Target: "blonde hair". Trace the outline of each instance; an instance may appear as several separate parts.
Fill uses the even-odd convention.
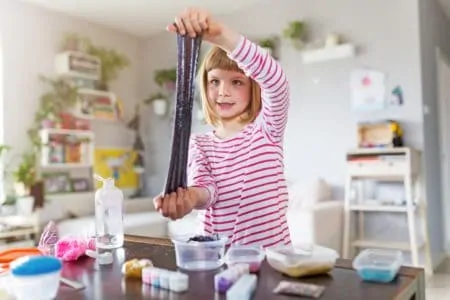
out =
[[[239,68],[236,62],[229,58],[224,50],[218,47],[214,46],[209,51],[205,57],[200,67],[198,74],[199,86],[202,105],[206,123],[214,126],[218,124],[219,118],[208,100],[207,92],[208,78],[208,72],[214,69],[219,69],[229,71],[235,71],[244,74],[243,70]],[[244,114],[240,117],[242,123],[250,123],[254,121],[258,115],[261,109],[261,91],[259,85],[254,80],[250,78],[251,88],[250,102]]]

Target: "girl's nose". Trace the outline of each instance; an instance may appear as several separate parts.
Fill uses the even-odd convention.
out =
[[[223,82],[223,83],[220,84],[219,91],[219,95],[223,97],[225,96],[229,96],[229,92],[227,84]]]

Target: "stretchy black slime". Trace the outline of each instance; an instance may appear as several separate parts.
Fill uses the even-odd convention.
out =
[[[176,103],[175,120],[173,124],[171,151],[168,173],[165,185],[164,193],[169,194],[176,191],[179,187],[183,188],[187,188],[187,168],[190,136],[191,132],[192,114],[195,84],[194,83],[198,64],[201,41],[201,37],[192,38],[188,36],[177,34],[177,49],[178,56],[177,67],[176,90]]]

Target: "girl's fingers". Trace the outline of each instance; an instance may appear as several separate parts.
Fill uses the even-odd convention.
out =
[[[200,14],[197,12],[192,14],[190,19],[191,23],[192,26],[196,34],[201,34],[202,30],[203,30],[200,24],[200,22],[201,14]]]
[[[186,204],[185,205],[186,200],[185,196],[187,195],[184,190],[185,189],[179,188],[177,193],[178,195],[176,203],[177,218],[180,218],[184,216],[185,212],[185,208]]]
[[[177,33],[178,32],[177,27],[175,23],[173,23],[171,24],[166,27],[166,31],[167,30],[171,32]]]
[[[160,211],[162,207],[162,196],[158,196],[153,199],[153,201],[154,207],[156,211]]]
[[[186,29],[184,25],[183,21],[180,17],[176,17],[174,23],[176,26],[177,32],[182,35],[184,35],[186,33]]]
[[[186,30],[186,34],[187,34],[192,37],[194,37],[196,36],[196,32],[194,28],[192,22],[193,24],[191,17],[192,19],[192,14],[187,15],[183,16],[182,21]]]
[[[163,200],[163,207],[162,209],[164,218],[165,217],[169,217],[170,209],[170,203],[174,197],[175,193],[171,193],[170,195],[165,195],[164,199]]]
[[[168,211],[168,215],[171,219],[175,219],[177,214],[176,205],[177,200],[178,196],[176,193],[172,193],[170,199],[169,198]]]

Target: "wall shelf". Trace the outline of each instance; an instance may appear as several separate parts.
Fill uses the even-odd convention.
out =
[[[354,45],[350,44],[343,44],[341,45],[333,46],[316,49],[310,50],[306,50],[302,52],[302,59],[303,63],[308,64],[328,61],[332,60],[343,59],[353,57],[356,55],[356,50]]]

